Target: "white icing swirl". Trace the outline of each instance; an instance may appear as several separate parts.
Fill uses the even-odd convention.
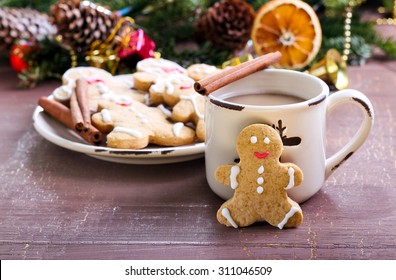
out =
[[[151,86],[150,89],[151,90],[158,94],[163,94],[166,92],[167,94],[171,94],[175,93],[175,87],[179,86],[181,90],[183,86],[187,86],[187,88],[189,88],[193,86],[194,82],[192,79],[184,75],[178,74],[173,74],[165,78],[157,78],[154,85]]]

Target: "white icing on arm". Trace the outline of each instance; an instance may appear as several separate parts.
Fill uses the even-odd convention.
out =
[[[292,207],[289,211],[285,216],[283,220],[277,225],[279,229],[282,229],[287,222],[294,214],[300,210],[300,208],[296,207]]]
[[[230,180],[230,185],[232,189],[236,189],[236,188],[238,185],[237,176],[240,172],[240,167],[237,165],[235,165],[231,167]]]
[[[290,166],[288,170],[289,178],[289,182],[287,186],[285,187],[285,191],[286,190],[290,189],[294,187],[294,169],[291,167]]]
[[[222,216],[227,219],[227,220],[234,228],[238,228],[238,226],[232,218],[230,213],[228,209],[227,208],[223,208],[221,212]]]

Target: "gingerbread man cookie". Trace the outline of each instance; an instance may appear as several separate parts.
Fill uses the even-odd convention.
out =
[[[139,149],[144,148],[151,143],[161,146],[179,146],[193,143],[195,135],[194,130],[186,126],[182,122],[172,123],[167,120],[167,116],[159,109],[155,107],[151,107],[136,101],[126,105],[118,105],[115,101],[108,100],[99,102],[99,112],[92,115],[92,122],[102,133],[108,133],[107,138],[107,147],[130,149]]]
[[[205,141],[205,122],[204,118],[205,104],[205,97],[197,93],[189,95],[181,95],[180,100],[173,108],[172,114],[172,118],[174,121],[186,123],[191,122],[195,124],[196,135],[199,141]]]
[[[156,79],[155,83],[149,88],[150,99],[151,103],[155,105],[164,104],[169,106],[173,106],[177,104],[180,100],[180,96],[186,96],[196,94],[194,87],[194,80],[185,75],[179,74],[173,74],[165,77],[161,77]]]
[[[240,157],[240,162],[235,165],[222,165],[217,168],[215,176],[217,181],[234,189],[234,195],[221,206],[217,213],[217,218],[220,223],[227,226],[240,227],[248,226],[259,221],[267,221],[268,223],[281,229],[285,227],[295,227],[301,224],[303,217],[301,208],[297,203],[288,197],[287,190],[300,185],[303,179],[303,174],[299,167],[292,163],[280,163],[279,160],[282,152],[283,146],[280,136],[272,127],[264,124],[253,124],[243,129],[240,133],[237,139],[237,151]]]
[[[176,63],[168,60],[148,58],[139,62],[137,66],[138,71],[134,75],[134,80],[135,88],[143,90],[148,90],[149,94],[149,104],[153,106],[160,106],[160,108],[169,108],[170,116],[173,121],[186,123],[191,122],[195,125],[196,134],[198,141],[205,141],[205,127],[204,122],[205,100],[202,96],[195,92],[194,87],[195,80],[215,73],[221,70],[213,66],[205,64],[195,64],[190,66],[187,70]]]
[[[146,58],[138,62],[136,67],[137,71],[133,76],[135,88],[141,90],[148,91],[151,86],[157,82],[160,83],[169,76],[178,75],[187,75],[187,70],[178,64],[172,61],[166,59],[160,58]]]

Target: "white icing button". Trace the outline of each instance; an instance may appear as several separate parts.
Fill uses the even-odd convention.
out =
[[[263,174],[264,172],[264,166],[260,166],[258,169],[258,174]]]
[[[263,177],[259,177],[257,180],[258,185],[259,184],[263,184],[264,180],[264,178]]]
[[[264,142],[265,144],[269,144],[270,143],[270,139],[267,137],[265,137]]]
[[[258,186],[260,187],[257,187],[256,191],[258,192],[256,193],[262,194],[264,190],[262,186]]]
[[[257,143],[257,137],[256,136],[252,136],[250,139],[250,142],[253,144]]]

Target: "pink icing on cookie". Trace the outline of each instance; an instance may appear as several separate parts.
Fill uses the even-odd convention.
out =
[[[175,67],[166,67],[163,66],[159,68],[164,71],[166,73],[175,73],[173,72],[184,74],[184,72],[179,69]]]
[[[124,107],[128,107],[132,105],[132,102],[124,101],[122,102],[115,102],[116,104]]]
[[[101,82],[104,83],[104,81],[102,79],[93,77],[91,77],[87,78],[87,80],[89,85]]]
[[[184,90],[185,89],[189,89],[193,87],[193,85],[191,84],[183,84],[185,85],[181,85],[179,88],[179,89]]]

